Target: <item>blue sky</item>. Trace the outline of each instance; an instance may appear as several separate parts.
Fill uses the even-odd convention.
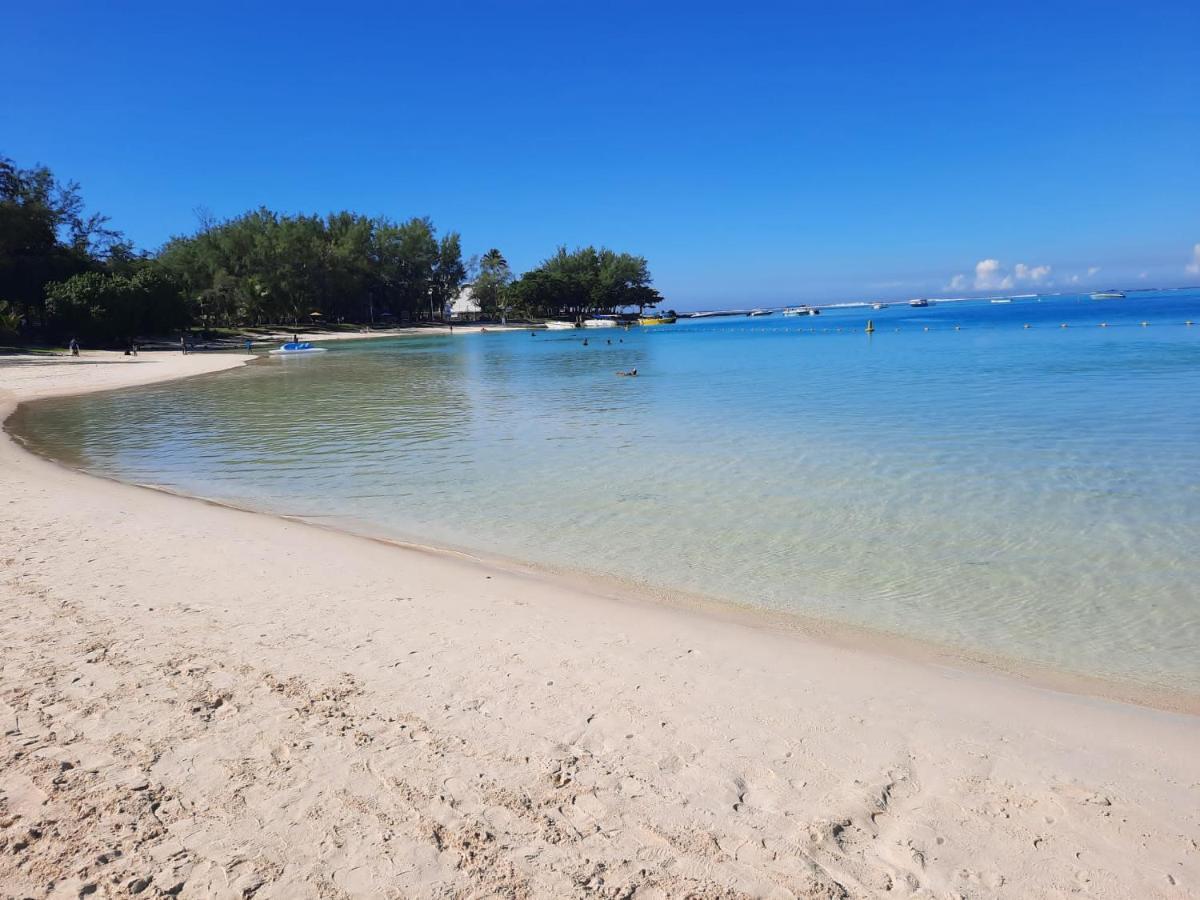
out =
[[[677,308],[760,303],[1200,282],[1200,2],[1140,3],[678,4],[674,3],[202,4],[18,4],[7,9],[0,37],[0,74],[7,89],[0,115],[0,152],[27,166],[39,161],[82,183],[88,202],[147,249],[195,227],[197,206],[224,218],[261,205],[292,212],[358,211],[400,218],[428,214],[442,230],[459,230],[469,254],[497,245],[519,271],[534,265],[559,245],[602,244],[648,256],[660,290]]]

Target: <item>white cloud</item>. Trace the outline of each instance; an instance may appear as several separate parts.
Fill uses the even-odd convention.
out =
[[[1002,273],[1002,265],[998,260],[990,258],[979,261],[975,267],[974,287],[978,290],[1009,289],[1012,285],[1012,277]]]
[[[1191,274],[1200,274],[1200,241],[1194,245],[1192,252],[1193,261],[1185,267],[1187,272]]]
[[[1020,284],[1039,286],[1048,286],[1054,283],[1051,277],[1053,270],[1049,264],[1031,265],[1017,263],[1010,271],[996,258],[985,258],[975,264],[973,281],[965,274],[955,274],[946,286],[947,290],[960,291],[972,288],[977,291],[1007,291]],[[1068,280],[1073,283],[1078,283],[1080,276],[1076,275]],[[1093,274],[1099,269],[1094,267],[1088,274]]]
[[[1144,271],[1139,274],[1139,279],[1145,280],[1148,276],[1148,272]]]
[[[1081,280],[1081,276],[1078,274],[1074,274],[1069,277],[1068,282],[1071,284],[1078,284]]]
[[[1087,273],[1088,277],[1092,277],[1099,272],[1101,267],[1097,266],[1092,266],[1088,268]]]
[[[1014,274],[1017,281],[1028,281],[1038,285],[1043,282],[1051,272],[1051,266],[1047,265],[1042,265],[1031,267],[1019,262],[1015,267]]]

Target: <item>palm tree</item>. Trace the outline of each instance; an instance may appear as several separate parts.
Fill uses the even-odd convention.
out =
[[[493,271],[502,268],[508,268],[508,264],[506,260],[498,249],[492,248],[487,251],[480,259],[480,265],[482,269]]]
[[[506,324],[508,310],[507,305],[506,288],[512,276],[507,261],[498,249],[492,248],[480,258],[480,277],[476,280],[474,289],[481,306],[488,305],[498,312],[502,324]]]

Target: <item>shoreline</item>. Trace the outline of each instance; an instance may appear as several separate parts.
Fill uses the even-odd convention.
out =
[[[380,529],[333,524],[213,497],[197,495],[155,484],[128,482],[39,453],[8,425],[22,404],[59,396],[132,389],[163,380],[176,380],[177,375],[163,379],[31,397],[6,409],[0,396],[0,427],[5,439],[31,454],[63,469],[133,488],[152,491],[254,515],[266,516],[438,558],[452,558],[492,570],[519,574],[544,580],[550,585],[626,603],[657,605],[751,628],[757,628],[918,664],[953,667],[964,671],[988,674],[1040,689],[1084,696],[1102,701],[1136,705],[1167,712],[1200,716],[1200,693],[1153,684],[1061,669],[1032,661],[803,613],[757,607],[751,604],[670,587],[642,585],[615,576],[541,564],[495,554],[474,547],[433,544],[412,536],[397,536]],[[232,361],[183,377],[197,377],[241,367]],[[243,366],[265,358],[260,354],[237,356]],[[345,339],[383,338],[401,335],[347,335]],[[119,351],[99,351],[119,357]]]
[[[1191,759],[1200,728],[1194,717],[1036,686],[1014,673],[915,660],[685,608],[614,596],[551,574],[470,561],[338,530],[93,476],[28,453],[6,431],[0,449],[10,526],[3,538],[4,644],[17,650],[0,668],[0,734],[22,752],[0,769],[0,842],[59,798],[47,775],[84,779],[79,795],[138,796],[123,774],[132,768],[167,800],[171,818],[159,843],[125,856],[181,877],[196,894],[230,892],[247,878],[272,895],[314,895],[323,872],[345,893],[368,893],[399,867],[413,896],[452,890],[583,896],[587,883],[632,888],[625,896],[670,896],[689,890],[785,897],[820,888],[832,896],[866,896],[889,889],[994,894],[1003,883],[1028,896],[1066,891],[1086,869],[1097,896],[1183,896],[1200,881],[1200,853],[1172,837],[1196,831],[1200,767]],[[139,385],[238,367],[255,356],[202,354],[158,360],[148,353],[132,362],[91,357],[0,368],[0,407],[56,395]],[[247,759],[251,776],[231,808],[222,807],[227,757]],[[324,828],[348,828],[359,836],[352,850],[313,837],[300,808]],[[0,882],[34,886],[33,869],[0,861]],[[152,708],[156,717],[144,736],[129,722]],[[190,685],[195,700],[169,703],[180,680]],[[189,853],[185,865],[165,859],[173,840]],[[378,783],[366,796],[353,787],[365,771]],[[342,812],[329,806],[345,792],[359,798]],[[86,369],[55,381],[45,369]],[[252,850],[279,863],[260,872]],[[57,885],[93,876],[59,872]],[[90,832],[75,842],[88,849],[100,838]],[[271,822],[264,835],[246,822]]]
[[[300,340],[315,343],[335,342],[350,340],[362,340],[478,333],[485,330],[489,333],[518,331],[539,330],[541,325],[528,325],[477,323],[465,323],[452,325],[399,326],[386,331],[376,330],[365,332],[340,331],[336,332],[308,332],[300,329],[294,330],[272,331],[255,337],[259,342],[290,341],[295,334]]]

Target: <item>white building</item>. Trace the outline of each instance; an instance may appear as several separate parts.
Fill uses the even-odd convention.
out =
[[[445,317],[451,321],[472,321],[478,319],[481,314],[481,308],[479,304],[474,298],[472,292],[472,285],[468,283],[463,285],[456,296],[446,305]]]

